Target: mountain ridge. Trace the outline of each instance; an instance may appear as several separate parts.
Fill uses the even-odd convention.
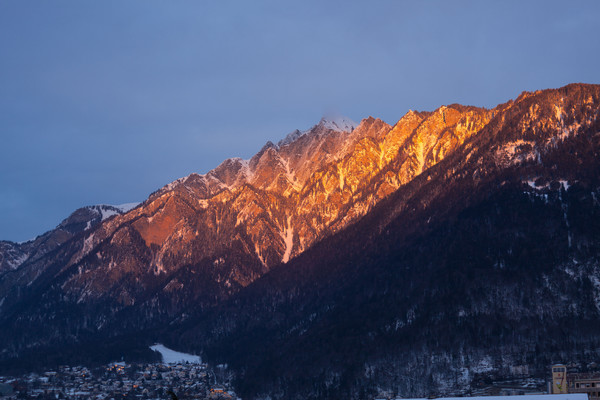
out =
[[[399,299],[390,286],[392,282],[413,295],[417,305],[423,298],[384,265],[398,266],[399,259],[418,266],[418,257],[427,261],[423,271],[448,276],[450,281],[460,283],[436,252],[459,261],[461,245],[477,262],[463,258],[463,264],[484,271],[492,258],[499,266],[517,263],[505,247],[484,256],[471,243],[481,239],[470,235],[458,215],[480,215],[497,229],[537,235],[551,241],[543,231],[521,226],[514,214],[526,219],[526,211],[544,216],[553,230],[565,236],[555,246],[563,252],[578,251],[594,277],[595,221],[571,217],[584,211],[596,216],[598,135],[600,85],[574,85],[525,94],[491,109],[457,105],[442,106],[431,112],[409,111],[393,126],[369,116],[350,132],[332,130],[318,124],[282,147],[269,142],[249,160],[229,159],[205,175],[191,174],[153,192],[143,204],[124,214],[117,215],[79,233],[37,260],[27,261],[0,277],[0,335],[6,344],[0,351],[0,359],[9,360],[36,348],[57,348],[89,338],[112,338],[139,332],[166,336],[183,346],[192,347],[195,339],[212,358],[223,358],[239,369],[248,394],[278,386],[267,379],[269,366],[252,363],[239,349],[258,355],[261,349],[278,366],[287,355],[307,363],[300,352],[306,350],[292,333],[306,328],[311,340],[329,342],[318,332],[335,331],[335,321],[349,325],[366,344],[370,333],[358,323],[372,316],[374,333],[384,326],[407,326],[409,308],[395,323],[377,316],[376,310]],[[431,308],[437,310],[440,292],[452,299],[452,290],[436,277],[434,287],[423,289],[432,293]],[[355,356],[352,369],[380,365],[381,360]],[[487,235],[502,243],[473,217],[467,218],[483,238]],[[511,227],[489,213],[493,204],[515,225]],[[286,386],[298,381],[297,372],[286,370],[282,379]],[[452,232],[467,239],[462,245],[437,232]],[[535,265],[532,280],[545,270],[529,256],[522,257]],[[273,343],[239,341],[262,335]],[[172,326],[183,339],[175,338],[161,327]],[[420,278],[417,268],[406,273],[418,284]],[[341,349],[356,342],[342,334]],[[563,267],[546,257],[550,272]],[[251,298],[257,306],[230,308],[244,302]],[[262,388],[247,386],[253,377],[261,381]],[[406,389],[406,393],[425,394],[423,387]],[[511,201],[519,205],[513,215],[505,205]],[[214,331],[198,328],[197,321],[205,321]],[[361,344],[357,349],[373,349],[377,355],[382,349]],[[452,249],[435,248],[431,243],[447,243]],[[362,382],[364,377],[349,372],[348,378]],[[433,323],[415,309],[410,314]],[[572,297],[570,283],[560,290]],[[543,244],[530,243],[536,255]],[[239,328],[250,317],[249,326],[260,330]],[[471,274],[459,262],[458,273]],[[523,246],[517,234],[511,245]],[[471,287],[464,287],[465,296],[473,296]],[[479,278],[472,285],[490,286]],[[587,295],[600,295],[592,285]],[[327,306],[343,311],[337,317]],[[273,331],[262,332],[260,326],[273,327]],[[501,319],[510,316],[498,308]],[[256,367],[256,374],[248,374],[248,368]],[[280,353],[274,343],[289,351]],[[418,368],[428,368],[420,358]],[[327,347],[315,346],[326,355]],[[508,277],[492,269],[504,281]],[[378,293],[376,283],[387,290]]]
[[[569,361],[585,365],[600,355],[594,330],[600,324],[598,287],[591,283],[598,279],[600,209],[596,200],[600,187],[598,100],[598,87],[594,87],[595,105],[587,126],[554,143],[540,134],[532,147],[523,147],[522,152],[540,151],[540,157],[516,157],[513,165],[496,154],[517,138],[511,124],[504,124],[502,118],[488,128],[487,134],[475,137],[461,150],[418,177],[386,199],[362,219],[330,239],[323,240],[285,267],[278,267],[200,320],[179,330],[170,340],[190,348],[202,348],[211,358],[232,363],[242,376],[238,386],[252,399],[279,392],[278,398],[362,398],[366,393],[377,394],[377,388],[397,396],[468,395],[478,379],[510,379],[512,367],[527,365],[533,375],[544,380],[549,363]],[[533,100],[514,110],[521,121],[527,121]],[[528,139],[533,130],[520,131]],[[444,182],[445,190],[439,192],[440,182]],[[555,111],[546,107],[547,116]],[[570,86],[562,92],[579,88]],[[482,146],[489,141],[496,146]]]
[[[90,229],[111,216],[127,212],[141,203],[126,203],[119,205],[112,205],[102,204],[91,206],[85,206],[76,210],[53,229],[32,239],[22,242],[0,241],[2,248],[0,252],[0,274],[9,270],[16,269],[24,262],[31,258],[39,257],[68,241],[76,234]]]

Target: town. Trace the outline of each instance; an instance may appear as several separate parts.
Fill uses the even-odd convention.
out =
[[[0,376],[0,400],[27,399],[71,399],[75,400],[92,399],[144,399],[153,400],[166,399],[170,400],[179,399],[241,400],[236,394],[232,386],[233,374],[222,364],[212,367],[205,363],[197,362],[127,363],[122,361],[95,368],[90,368],[83,366],[63,366],[41,373],[31,373],[19,376]],[[527,378],[482,385],[479,389],[475,388],[468,398],[477,400],[498,399],[517,396],[522,399],[549,400],[546,393],[554,395],[551,400],[600,400],[600,372],[591,372],[581,373],[575,364],[571,365],[557,364],[551,367],[551,380]],[[397,398],[389,393],[380,392],[374,399],[387,400]],[[164,348],[165,351],[184,356],[188,355]],[[546,385],[546,390],[539,390]]]
[[[71,399],[75,400],[90,399],[175,399],[238,399],[231,386],[231,377],[224,364],[211,369],[206,363],[185,363],[169,364],[165,363],[147,364],[130,364],[123,362],[116,362],[94,369],[90,369],[83,366],[62,366],[54,370],[39,373],[32,373],[18,377],[0,376],[0,399]]]

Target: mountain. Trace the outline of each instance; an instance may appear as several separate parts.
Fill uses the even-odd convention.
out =
[[[573,85],[557,90],[522,94],[516,101],[499,106],[490,123],[451,154],[397,190],[355,224],[319,242],[285,266],[278,267],[211,312],[185,324],[171,336],[172,342],[184,347],[202,349],[209,358],[228,363],[240,372],[239,389],[248,398],[367,398],[381,392],[402,396],[462,395],[477,389],[477,382],[516,377],[514,371],[526,366],[532,375],[545,379],[549,364],[566,361],[584,366],[600,357],[600,261],[600,131],[598,86]]]
[[[54,229],[43,234],[29,241],[18,243],[7,241],[0,241],[0,275],[5,272],[16,269],[26,261],[36,259],[59,247],[79,233],[83,232],[90,229],[113,215],[125,213],[134,207],[139,203],[130,203],[116,206],[108,205],[99,205],[84,207],[76,210],[68,217],[64,220]]]
[[[393,127],[371,116],[357,125],[348,120],[322,121],[306,132],[295,131],[277,144],[267,143],[251,160],[229,159],[205,175],[191,174],[158,190],[137,208],[77,232],[42,255],[6,269],[0,280],[0,359],[6,365],[40,351],[50,352],[85,344],[91,358],[97,345],[136,336],[141,346],[157,337],[232,365],[239,373],[241,389],[250,397],[268,393],[275,398],[360,398],[381,388],[407,395],[465,393],[480,374],[506,375],[512,366],[527,365],[539,372],[552,357],[588,358],[597,356],[598,288],[598,195],[599,85],[573,84],[560,89],[521,94],[516,100],[488,109],[452,104],[430,112],[408,112]]]
[[[65,327],[74,322],[76,332],[84,325],[92,332],[105,329],[111,332],[151,326],[179,317],[192,304],[201,309],[215,305],[263,275],[274,266],[288,261],[324,237],[342,229],[366,213],[379,201],[425,168],[436,163],[491,117],[491,111],[455,105],[429,113],[409,112],[393,127],[371,116],[357,125],[346,120],[330,121],[324,119],[308,131],[278,145],[268,142],[251,160],[229,159],[205,175],[192,174],[167,185],[151,195],[143,204],[128,213],[114,217],[83,233],[48,255],[22,264],[18,270],[12,271],[0,283],[1,313],[8,319],[16,319],[22,323],[22,344],[8,352],[15,355],[29,342],[31,315],[38,315],[38,303],[26,301],[34,293],[48,308],[75,307],[82,316],[93,316],[91,321],[44,320],[43,326],[49,329],[41,341],[63,341]],[[128,314],[131,306],[141,309],[134,317],[128,317],[116,328],[109,324],[120,313]],[[339,127],[355,129],[346,132]],[[22,304],[31,304],[25,311]]]

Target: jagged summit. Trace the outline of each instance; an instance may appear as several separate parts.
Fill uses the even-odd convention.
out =
[[[287,135],[284,139],[280,140],[277,144],[279,147],[287,145],[295,141],[302,136],[312,131],[318,127],[339,132],[352,132],[359,124],[348,118],[343,116],[333,115],[327,115],[322,117],[318,124],[315,125],[309,129],[302,131],[297,129]]]
[[[297,129],[285,136],[285,138],[280,140],[277,144],[279,147],[287,145],[293,142],[299,138],[299,137],[308,132],[309,131],[301,131]]]
[[[237,158],[227,159],[214,169],[205,174],[194,173],[169,183],[149,197],[180,189],[195,192],[194,197],[206,199],[223,190],[231,191],[245,184],[251,184],[262,189],[275,190],[287,196],[293,192],[300,190],[305,180],[317,169],[323,166],[333,157],[343,157],[353,144],[363,136],[371,133],[376,125],[378,130],[383,128],[376,123],[386,124],[372,117],[358,124],[346,117],[338,116],[324,116],[319,123],[306,131],[295,130],[276,144],[269,141],[254,155],[248,161]]]
[[[352,132],[358,125],[357,123],[350,119],[346,117],[342,116],[323,116],[318,125],[329,129],[341,132]]]

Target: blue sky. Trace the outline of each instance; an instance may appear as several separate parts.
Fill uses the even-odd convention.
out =
[[[521,91],[557,87],[573,82],[600,83],[600,36],[596,30],[600,19],[600,1],[294,1],[155,1],[151,0],[105,1],[66,0],[48,1],[0,0],[0,239],[22,241],[51,229],[78,207],[94,204],[117,204],[144,200],[152,191],[177,178],[193,172],[205,173],[229,157],[249,158],[268,140],[277,141],[296,128],[307,129],[327,113],[343,114],[357,121],[372,114],[393,125],[409,109],[432,110],[443,104],[458,103],[490,107],[516,97]]]

